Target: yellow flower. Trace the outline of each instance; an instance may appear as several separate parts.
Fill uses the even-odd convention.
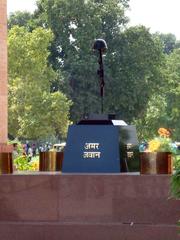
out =
[[[152,140],[149,142],[148,150],[151,152],[155,152],[159,149],[160,145],[160,142],[156,139]]]
[[[148,152],[171,152],[175,151],[173,147],[173,144],[171,138],[170,140],[171,130],[163,128],[159,128],[158,131],[158,132],[160,136],[158,137],[156,137],[148,142],[147,145],[148,146],[146,150]]]
[[[37,171],[38,169],[39,171],[39,161],[33,161],[31,164],[31,170]]]

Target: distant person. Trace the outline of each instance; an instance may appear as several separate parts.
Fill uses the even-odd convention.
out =
[[[28,152],[28,161],[31,161],[33,156],[33,151],[31,147],[29,147]]]
[[[25,148],[26,155],[28,155],[28,153],[30,146],[28,141],[26,141]]]
[[[32,152],[34,158],[36,155],[36,145],[34,143],[32,146]]]
[[[39,148],[39,153],[42,152],[44,152],[44,150],[43,146],[40,145]]]
[[[17,158],[18,156],[18,149],[17,151],[18,144],[17,143],[13,143],[13,149],[12,156],[13,160]]]

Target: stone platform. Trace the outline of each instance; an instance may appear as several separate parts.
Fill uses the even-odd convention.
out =
[[[60,240],[112,240],[173,240],[180,239],[176,223],[180,217],[180,201],[170,198],[169,190],[170,176],[166,175],[149,175],[129,174],[111,174],[75,175],[55,173],[42,173],[32,174],[27,174],[0,175],[0,239],[5,240]]]

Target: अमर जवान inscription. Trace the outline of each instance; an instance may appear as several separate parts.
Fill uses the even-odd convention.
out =
[[[99,143],[85,143],[84,148],[85,151],[83,153],[83,158],[93,158],[91,159],[95,158],[99,158],[101,157],[101,153],[99,150],[98,152],[100,145]],[[88,150],[92,150],[90,151],[86,151]],[[93,150],[97,150],[96,151],[92,151]]]

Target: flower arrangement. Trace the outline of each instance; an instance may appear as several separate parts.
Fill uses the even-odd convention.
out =
[[[173,170],[173,160],[177,150],[177,148],[176,144],[172,142],[171,135],[171,131],[165,128],[159,128],[158,131],[158,136],[148,142],[145,143],[139,147],[140,153],[140,161],[141,171],[140,169],[141,174],[172,174]]]
[[[158,131],[159,136],[157,137],[156,137],[148,142],[143,144],[144,145],[140,145],[140,152],[166,152],[175,153],[176,151],[176,145],[173,143],[171,138],[170,137],[171,135],[171,131],[165,128],[159,128]]]
[[[15,169],[18,171],[38,171],[39,169],[39,159],[38,157],[33,159],[33,160],[29,162],[28,159],[28,157],[24,155],[20,156],[15,159],[14,160]]]

